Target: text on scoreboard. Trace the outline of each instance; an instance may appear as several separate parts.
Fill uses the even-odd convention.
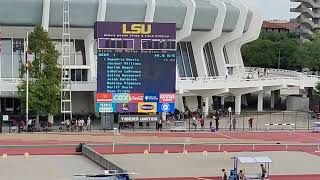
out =
[[[97,94],[103,94],[112,97],[109,102],[102,102],[97,98],[96,112],[161,112],[165,111],[172,112],[174,111],[175,102],[161,102],[159,97],[164,94],[175,95],[176,73],[176,27],[174,23],[148,23],[126,22],[96,22],[95,27],[95,37],[97,40]],[[138,93],[143,96],[142,101],[133,101],[129,99]]]

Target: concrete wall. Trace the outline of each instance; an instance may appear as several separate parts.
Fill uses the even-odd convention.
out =
[[[198,103],[197,96],[189,96],[185,97],[186,104],[189,108],[189,110],[193,111],[197,110],[198,106]]]
[[[76,113],[94,113],[95,111],[94,103],[95,99],[94,100],[93,92],[72,92],[72,102],[73,112]]]
[[[309,111],[309,98],[307,97],[301,97],[289,96],[286,98],[286,102],[287,110],[290,111]]]
[[[83,155],[87,157],[87,158],[91,160],[100,166],[108,170],[116,170],[120,173],[125,171],[124,170],[111,162],[104,158],[102,155],[95,151],[91,148],[89,146],[83,145],[82,147],[82,151]]]

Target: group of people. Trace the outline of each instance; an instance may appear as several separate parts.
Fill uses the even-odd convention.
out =
[[[86,121],[86,123],[83,117],[82,117],[79,119],[74,118],[70,121],[71,120],[67,119],[66,120],[61,122],[61,125],[59,129],[62,130],[64,126],[65,128],[65,130],[68,131],[80,132],[84,131],[84,127],[86,124],[87,130],[87,131],[91,131],[91,120],[89,116]]]
[[[252,70],[249,70],[249,72],[252,72],[250,77],[249,73],[246,78],[249,79],[261,78],[265,78],[269,76],[269,70],[268,68],[264,68],[262,72],[261,72],[259,68],[255,68],[254,70],[250,69]]]
[[[239,173],[237,175],[237,180],[249,180],[252,178],[246,177],[244,168],[243,170],[239,170]],[[260,180],[261,178],[261,180],[265,180],[267,177],[267,171],[263,164],[260,164],[261,172]],[[222,169],[222,178],[220,179],[225,180],[229,180],[228,178],[227,171],[224,169]]]
[[[210,118],[209,127],[212,131],[213,128],[216,132],[217,131],[219,130],[220,121],[220,117],[223,115],[220,111],[216,110],[213,114],[209,115]],[[205,116],[201,114],[199,115],[195,114],[191,114],[191,126],[196,132],[198,124],[200,124],[202,130],[204,130],[205,126]],[[232,114],[231,109],[232,108],[228,108],[228,112],[227,116],[228,120],[229,128],[230,131],[233,130],[235,131],[236,129],[237,120],[235,115]],[[254,117],[252,116],[251,115],[248,119],[248,126],[249,130],[251,130],[253,129],[253,125]],[[215,122],[215,126],[214,127],[213,121]]]

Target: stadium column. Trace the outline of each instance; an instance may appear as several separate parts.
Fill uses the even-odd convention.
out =
[[[225,96],[221,96],[221,107],[224,108],[225,100]]]
[[[50,0],[43,0],[43,4],[42,19],[42,26],[44,30],[48,31],[49,25],[50,9]]]
[[[240,114],[241,112],[241,96],[243,95],[236,95],[235,98],[235,114]]]
[[[180,111],[184,112],[185,111],[183,101],[183,96],[181,94],[177,94],[176,97],[176,107],[174,107]]]
[[[94,52],[94,42],[95,44],[94,35],[94,30],[90,30],[90,31],[87,36],[84,40],[84,44],[86,52],[86,59],[87,65],[90,65],[90,69],[88,71],[87,76],[87,80],[91,82],[95,81],[96,79],[96,62]],[[97,92],[93,91],[93,97],[94,110],[96,106],[96,93]]]
[[[207,116],[209,113],[209,98],[211,97],[206,97],[204,98],[203,98],[205,106],[204,107],[204,111],[203,111],[205,116]]]
[[[234,41],[235,46],[236,60],[237,63],[239,67],[239,71],[241,75],[245,75],[245,70],[243,61],[241,53],[241,49],[242,45],[257,39],[259,37],[263,20],[263,19],[260,13],[257,9],[258,9],[255,4],[255,2],[248,2],[248,0],[241,0],[241,2],[245,4],[249,9],[244,29],[244,32],[242,36],[238,39]]]
[[[227,18],[228,21],[236,21],[236,25],[234,29],[232,29],[232,32],[227,32],[222,34],[218,39],[213,42],[213,48],[215,56],[216,56],[217,64],[224,64],[224,66],[218,65],[218,69],[220,77],[221,76],[238,75],[240,74],[234,74],[239,72],[234,67],[238,65],[236,65],[236,56],[234,48],[233,41],[239,39],[243,34],[243,32],[248,12],[248,7],[244,6],[241,2],[237,1],[230,1],[232,6],[236,8],[240,11],[238,19],[232,18],[234,19]],[[228,73],[227,67],[229,67],[234,69],[235,72]]]
[[[207,73],[206,57],[203,49],[206,44],[207,43],[221,36],[222,31],[227,9],[225,3],[222,2],[217,0],[211,0],[210,3],[212,5],[218,9],[218,12],[216,17],[211,17],[215,19],[215,21],[212,30],[208,32],[202,32],[196,31],[192,32],[191,37],[190,37],[193,49],[194,56],[198,74],[199,77],[209,76],[208,71]],[[217,60],[216,64],[218,68],[222,66],[225,67],[225,64],[220,64]],[[208,60],[213,60],[214,57],[207,57],[211,59]],[[219,72],[215,74],[220,76]]]
[[[183,25],[181,29],[182,30],[177,31],[176,37],[176,41],[178,42],[182,40],[187,37],[189,37],[192,31],[193,22],[195,15],[196,8],[196,4],[194,0],[182,0],[182,1],[187,7],[186,15],[184,21]]]
[[[156,4],[155,0],[145,0],[146,4],[147,2],[147,7],[145,15],[145,22],[153,22],[155,11]]]
[[[275,91],[271,91],[271,101],[270,106],[273,110],[274,109],[276,104],[277,104],[278,99],[280,96],[280,90],[273,90]]]
[[[263,102],[264,92],[260,92],[258,95],[258,100],[257,111],[259,112],[263,111]]]
[[[105,21],[106,10],[107,0],[99,0],[99,3],[97,15],[97,21]]]

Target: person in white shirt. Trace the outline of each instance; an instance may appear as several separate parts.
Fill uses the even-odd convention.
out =
[[[28,131],[32,131],[32,119],[28,119],[27,130]]]
[[[87,131],[91,131],[91,121],[90,116],[88,116],[87,123]]]
[[[84,121],[82,117],[78,122],[79,130],[79,132],[82,132],[83,131]]]
[[[70,128],[70,120],[68,118],[65,123],[66,129],[68,132]]]

